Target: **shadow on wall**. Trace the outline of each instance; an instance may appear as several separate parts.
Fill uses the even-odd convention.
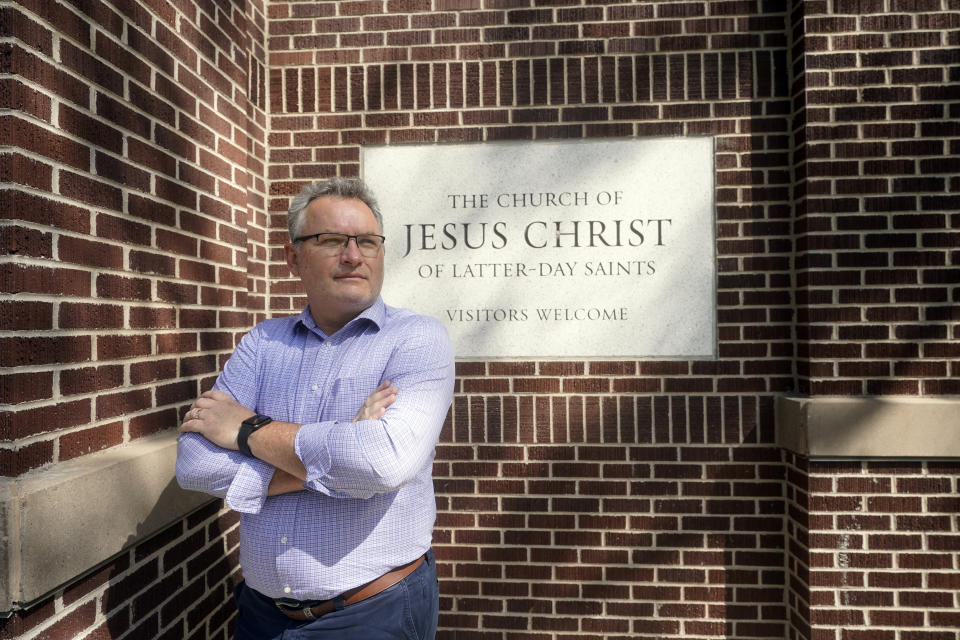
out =
[[[109,577],[110,584],[103,596],[101,607],[107,618],[104,625],[112,638],[132,630],[129,637],[146,639],[162,637],[187,638],[203,627],[202,637],[208,640],[232,638],[235,606],[231,591],[239,577],[237,514],[223,508],[222,500],[214,499],[143,541],[143,532],[157,530],[144,523],[128,540],[130,547],[125,553],[126,561],[114,568]],[[168,499],[183,494],[174,477],[163,492]]]
[[[220,500],[211,501],[185,515],[175,514],[176,522],[163,527],[171,518],[171,505],[183,504],[184,492],[171,477],[148,514],[119,546],[123,550],[76,579],[39,598],[0,622],[0,638],[18,638],[41,628],[40,637],[58,638],[91,637],[117,638],[121,636],[148,640],[159,637],[185,638],[204,625],[207,639],[231,637],[234,610],[230,583],[238,577],[236,552],[225,554],[225,546],[236,547],[236,516],[230,512],[222,512]],[[106,547],[91,547],[90,539],[108,540],[111,533],[103,528],[117,525],[94,513],[89,523],[75,523],[85,533],[57,530],[53,536],[58,548],[50,551],[52,564],[63,554],[93,558]],[[130,490],[142,489],[149,482],[139,483],[134,474],[126,477]],[[105,620],[93,627],[102,614]]]
[[[773,440],[772,399],[747,396],[648,396],[460,397],[452,420],[483,425],[477,428],[450,425],[440,441],[435,478],[439,506],[434,545],[440,562],[441,595],[440,638],[453,639],[458,633],[520,629],[591,634],[730,635],[783,639],[786,615],[784,466]],[[454,436],[469,435],[488,444],[450,443]],[[537,439],[522,436],[539,429]]]

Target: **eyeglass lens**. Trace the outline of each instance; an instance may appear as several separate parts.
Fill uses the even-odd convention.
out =
[[[373,235],[359,234],[355,235],[339,234],[317,234],[314,238],[317,245],[320,249],[330,253],[339,253],[347,248],[350,239],[354,240],[359,251],[363,255],[367,257],[375,257],[381,248],[383,242],[381,237],[377,235]]]

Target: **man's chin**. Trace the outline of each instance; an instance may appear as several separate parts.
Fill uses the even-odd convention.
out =
[[[358,313],[371,306],[376,299],[377,295],[371,295],[369,291],[359,292],[355,295],[346,294],[338,297],[336,303],[345,308],[351,309]]]
[[[380,290],[371,286],[371,281],[366,279],[342,279],[335,281],[336,285],[326,291],[326,304],[334,304],[360,312],[370,306],[377,298]]]

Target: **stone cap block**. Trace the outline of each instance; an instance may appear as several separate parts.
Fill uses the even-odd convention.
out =
[[[6,579],[0,583],[0,613],[22,608],[88,572],[125,549],[159,531],[212,499],[209,495],[180,489],[174,476],[177,432],[173,430],[17,477],[0,479],[0,568]]]
[[[776,433],[778,446],[807,457],[874,458],[960,458],[960,396],[923,397],[903,396],[871,397],[799,397],[781,396],[776,400]]]

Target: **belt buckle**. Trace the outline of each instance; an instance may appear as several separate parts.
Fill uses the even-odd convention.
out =
[[[285,615],[288,614],[301,613],[307,621],[315,621],[318,617],[313,613],[311,605],[302,607],[290,605],[280,601],[275,600],[274,603]]]

